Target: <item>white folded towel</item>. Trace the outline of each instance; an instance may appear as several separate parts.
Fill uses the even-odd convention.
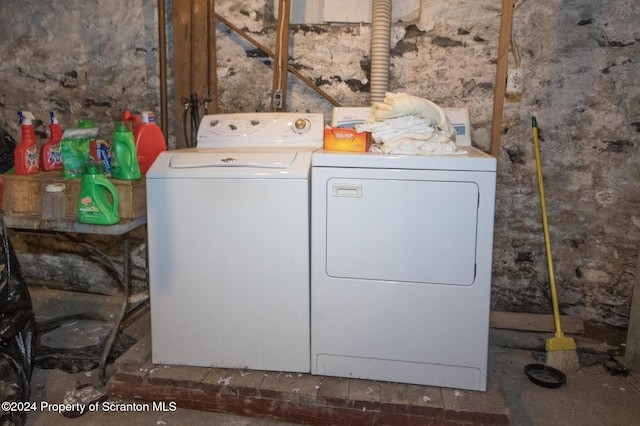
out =
[[[421,155],[444,154],[462,154],[467,151],[458,151],[455,142],[455,131],[449,119],[440,107],[433,102],[403,93],[387,93],[383,103],[373,103],[371,110],[371,114],[364,124],[355,126],[358,132],[370,132],[375,143],[372,146],[371,151],[395,154],[416,154]]]
[[[408,137],[401,137],[379,144],[373,144],[369,152],[379,152],[387,154],[416,154],[426,156],[426,155],[459,154],[465,154],[466,151],[458,150],[454,142],[442,135],[436,135],[431,140],[421,140]]]
[[[442,109],[437,105],[431,101],[404,93],[393,93],[387,92],[382,103],[378,102],[374,103],[371,108],[371,114],[377,121],[411,115],[429,120],[436,127],[450,137],[455,135],[455,131],[452,124]]]
[[[432,125],[430,120],[410,115],[378,121],[368,120],[364,123],[355,127],[358,132],[366,131],[372,133],[372,137],[376,142],[383,143],[386,141],[408,133],[425,133],[432,134],[436,129]]]

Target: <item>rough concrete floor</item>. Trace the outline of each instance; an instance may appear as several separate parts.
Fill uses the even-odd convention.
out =
[[[625,375],[616,362],[623,350],[624,334],[603,327],[595,340],[588,335],[583,337],[575,336],[583,366],[579,371],[569,374],[565,385],[557,389],[548,389],[532,384],[522,372],[526,364],[543,362],[544,352],[540,351],[548,334],[491,329],[489,364],[489,384],[497,384],[503,391],[510,413],[511,424],[521,426],[534,425],[635,425],[640,417],[640,373],[633,372]],[[132,412],[99,412],[88,413],[77,419],[68,419],[55,412],[38,412],[28,416],[27,425],[113,425],[131,424],[176,425],[209,424],[214,425],[286,425],[291,423],[182,409],[171,412],[136,413]],[[56,369],[48,370],[35,369],[32,381],[32,401],[56,403],[62,402],[65,393],[72,389],[76,383],[98,383],[96,370],[71,374]],[[48,293],[42,301],[32,292],[36,313],[45,311],[57,303]],[[81,304],[86,308],[86,300]]]

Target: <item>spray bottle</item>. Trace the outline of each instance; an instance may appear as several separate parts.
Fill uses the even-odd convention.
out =
[[[111,176],[116,179],[125,180],[134,180],[141,179],[140,167],[137,156],[134,137],[129,127],[130,123],[124,122],[116,122],[112,140],[112,153]]]
[[[93,163],[89,163],[82,177],[80,196],[78,200],[78,219],[80,223],[107,225],[111,225],[120,222],[118,196],[116,188],[110,180],[104,176],[103,171],[99,171],[97,166]]]
[[[62,154],[60,141],[63,135],[63,131],[55,117],[53,112],[50,112],[50,122],[49,127],[50,139],[41,147],[41,167],[43,171],[62,170],[63,168]]]
[[[18,112],[22,131],[22,138],[14,150],[14,163],[16,175],[25,175],[39,173],[39,148],[32,122],[36,118],[29,112],[25,111],[23,112]]]
[[[124,111],[122,119],[134,123],[133,129],[136,151],[140,168],[142,174],[146,174],[149,169],[157,157],[161,152],[166,151],[166,142],[162,132],[155,122],[155,118],[153,112],[149,111],[143,111],[141,117],[133,115],[128,111]]]

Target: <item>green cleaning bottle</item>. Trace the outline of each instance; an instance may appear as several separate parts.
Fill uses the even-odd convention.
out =
[[[88,165],[82,178],[80,196],[78,202],[78,218],[81,223],[107,225],[111,225],[120,222],[118,210],[118,197],[116,188],[103,173],[98,171],[95,164]]]
[[[138,161],[134,136],[130,128],[130,123],[124,122],[116,122],[115,129],[112,139],[112,165],[111,176],[116,179],[125,180],[136,180],[141,179],[141,173],[140,166]]]

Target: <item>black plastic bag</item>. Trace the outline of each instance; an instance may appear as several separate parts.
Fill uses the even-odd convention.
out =
[[[4,173],[10,170],[14,165],[14,153],[16,145],[16,141],[4,128],[0,127],[0,173]]]
[[[0,402],[28,402],[30,397],[30,383],[33,367],[36,322],[29,292],[23,277],[19,263],[8,238],[4,222],[2,219],[0,241]],[[21,425],[26,422],[26,410],[8,410],[0,409],[0,425],[12,424]]]

